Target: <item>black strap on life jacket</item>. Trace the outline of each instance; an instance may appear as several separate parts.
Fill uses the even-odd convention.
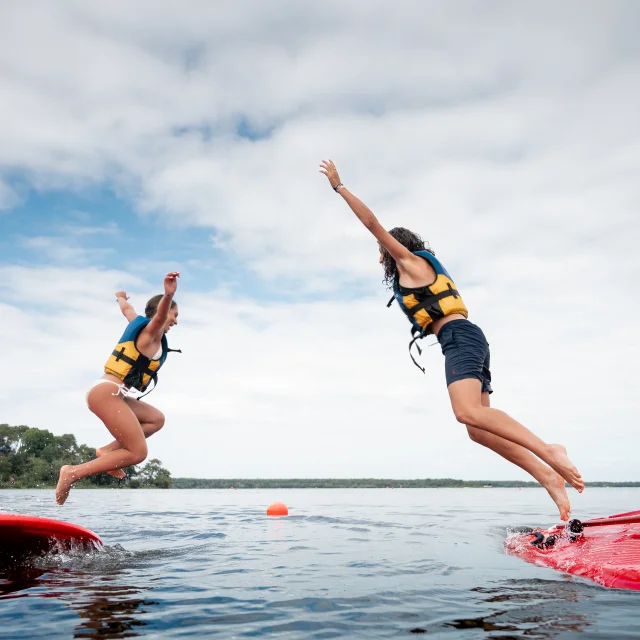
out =
[[[137,397],[138,402],[139,401],[147,395],[157,387],[158,379],[156,370],[150,374],[151,378],[149,385],[153,380],[153,387],[146,392],[142,395]],[[181,349],[171,349],[167,347],[166,353],[173,352],[182,353]]]
[[[128,364],[137,371],[143,374],[153,376],[155,372],[149,369],[148,366],[151,360],[142,354],[139,355],[138,359],[131,358],[124,353],[126,347],[122,347],[120,351],[115,350],[111,353],[116,357],[116,362],[120,360]]]
[[[124,347],[119,351],[115,349],[112,353],[115,357],[117,361],[121,360],[143,375],[147,375],[151,378],[147,386],[153,381],[153,387],[137,398],[139,400],[147,395],[156,388],[158,378],[157,371],[151,370],[148,365],[152,360],[142,354],[135,360],[124,354]],[[183,353],[180,349],[171,349],[167,347],[166,353],[173,352]]]
[[[422,355],[422,350],[416,341],[426,337],[427,335],[423,330],[419,330],[413,327],[412,326],[411,333],[412,339],[409,344],[409,352],[412,360],[415,366],[419,368],[426,375],[426,370],[421,366],[417,363],[411,352],[411,347],[415,344],[417,350],[419,355]],[[437,341],[427,346],[433,346],[439,343]]]
[[[425,337],[425,331],[412,328],[411,333],[412,338],[410,342],[408,347],[410,356],[415,366],[419,368],[425,375],[426,373],[425,368],[419,365],[415,359],[411,351],[413,345],[415,344],[417,350],[419,355],[422,355],[422,350],[416,341]]]
[[[415,315],[421,310],[425,309],[433,319],[437,319],[441,314],[441,310],[437,303],[442,299],[453,296],[456,300],[460,296],[459,292],[451,286],[451,283],[447,283],[447,290],[441,292],[437,294],[427,294],[419,301],[418,305],[406,310],[406,314],[413,320],[415,320]],[[422,355],[422,351],[420,347],[416,342],[426,336],[424,329],[418,329],[412,326],[411,331],[411,340],[408,347],[410,356],[415,366],[426,374],[425,368],[419,365],[415,359],[411,351],[414,343],[418,351],[418,355]],[[386,305],[389,309],[396,298],[395,293]]]
[[[441,300],[448,297],[453,297],[456,299],[460,297],[460,295],[458,291],[452,287],[450,283],[447,283],[448,289],[437,294],[430,294],[421,299],[417,305],[406,311],[414,318],[417,313],[421,310],[425,309],[434,320],[442,316],[442,311],[437,303]]]

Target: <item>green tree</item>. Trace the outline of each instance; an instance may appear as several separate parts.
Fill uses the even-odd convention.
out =
[[[0,424],[0,486],[29,487],[56,486],[60,466],[67,464],[80,464],[95,458],[95,449],[86,445],[77,443],[75,436],[68,434],[57,436],[46,430],[21,426],[11,426],[7,424]],[[160,460],[152,459],[146,466],[146,470],[140,478],[135,466],[124,469],[128,476],[122,482],[108,474],[99,474],[80,481],[77,486],[92,486],[96,487],[111,486],[150,486],[168,488],[172,482],[170,472],[162,467]]]
[[[43,450],[54,444],[54,435],[47,430],[42,430],[35,428],[29,428],[23,433],[20,451],[30,457],[42,457]]]
[[[148,461],[139,471],[138,476],[141,486],[163,488],[169,488],[172,483],[171,473],[166,469],[162,467],[162,462],[158,459],[155,458]]]
[[[11,464],[8,457],[5,453],[0,453],[0,483],[4,483],[8,481],[11,474]]]

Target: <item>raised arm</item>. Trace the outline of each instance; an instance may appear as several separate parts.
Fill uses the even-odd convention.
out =
[[[129,297],[127,296],[125,291],[120,291],[115,293],[116,298],[123,316],[124,315],[128,322],[130,322],[138,316],[133,307],[128,301]]]
[[[388,233],[386,229],[381,225],[371,210],[342,184],[335,165],[331,160],[327,161],[323,160],[320,165],[320,172],[326,175],[332,188],[345,200],[356,216],[388,252],[398,264],[403,266],[407,262],[413,262],[416,258],[410,251]]]
[[[145,328],[144,333],[152,340],[161,338],[164,332],[164,328],[167,321],[174,295],[177,289],[177,280],[180,276],[178,272],[172,272],[165,276],[164,283],[165,292],[158,306],[156,313],[151,320],[149,324]]]

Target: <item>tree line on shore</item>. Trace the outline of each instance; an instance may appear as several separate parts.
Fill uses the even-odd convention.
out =
[[[332,478],[318,479],[213,479],[188,478],[174,478],[172,488],[179,489],[264,489],[327,488],[343,489],[348,488],[497,488],[514,488],[541,487],[537,482],[529,481],[467,481],[449,478],[400,479],[356,478],[336,479]],[[592,487],[640,487],[640,482],[587,482],[586,485]]]
[[[47,430],[23,426],[11,426],[7,424],[0,424],[0,488],[33,488],[54,487],[57,483],[60,467],[64,465],[76,465],[95,459],[95,449],[84,444],[78,444],[74,435],[68,434],[57,436]],[[76,486],[89,488],[104,487],[126,487],[133,488],[146,487],[169,488],[173,480],[169,471],[163,467],[159,459],[151,459],[143,465],[133,466],[126,468],[127,477],[120,481],[107,474],[99,474],[79,481]]]

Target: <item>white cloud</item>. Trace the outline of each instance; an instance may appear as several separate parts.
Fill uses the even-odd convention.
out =
[[[20,202],[20,198],[16,192],[10,186],[0,179],[0,214],[5,210],[10,209],[15,206]]]
[[[442,3],[402,2],[391,15],[383,2],[301,4],[296,2],[178,3],[69,2],[16,2],[0,9],[0,92],[6,116],[0,123],[0,169],[19,173],[36,189],[108,185],[158,224],[197,225],[255,277],[256,285],[277,283],[299,302],[264,304],[239,295],[229,284],[203,294],[181,293],[183,326],[175,333],[186,353],[171,360],[156,395],[170,416],[166,430],[151,447],[179,475],[333,475],[513,477],[521,473],[468,442],[450,415],[436,347],[428,350],[429,376],[421,377],[406,355],[406,323],[396,311],[386,311],[375,244],[316,170],[319,159],[333,157],[345,182],[377,212],[385,225],[412,227],[428,238],[453,275],[492,346],[496,393],[493,400],[548,439],[567,443],[588,479],[636,477],[628,451],[637,446],[635,405],[639,344],[635,337],[639,260],[640,45],[634,29],[640,11],[634,2]],[[100,438],[101,430],[83,406],[83,391],[121,328],[110,302],[111,291],[131,284],[139,295],[155,293],[141,259],[139,276],[95,269],[11,269],[2,319],[25,339],[11,346],[16,362],[26,346],[57,367],[54,377],[29,364],[3,381],[9,419]],[[88,259],[58,245],[58,261]],[[264,136],[252,141],[237,135],[240,124]],[[54,257],[51,238],[31,238]],[[193,256],[188,269],[207,262],[208,256]],[[346,304],[353,289],[367,296]],[[310,294],[322,295],[324,301],[306,302]],[[57,305],[43,316],[38,305]],[[0,204],[9,202],[0,181]]]
[[[53,263],[68,265],[73,264],[89,264],[94,260],[115,253],[115,249],[107,248],[90,248],[82,245],[72,236],[81,236],[93,233],[101,233],[93,228],[75,229],[71,234],[71,238],[51,236],[35,236],[22,238],[21,245],[41,259],[47,259]]]

